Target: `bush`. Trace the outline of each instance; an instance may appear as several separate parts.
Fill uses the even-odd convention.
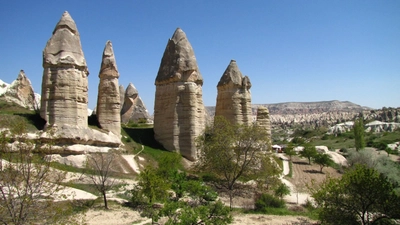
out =
[[[385,150],[387,146],[387,144],[383,142],[373,142],[372,145],[372,147],[376,148],[380,150]]]
[[[282,200],[270,194],[264,193],[256,200],[255,205],[255,207],[256,211],[265,212],[267,208],[285,208],[285,202]]]

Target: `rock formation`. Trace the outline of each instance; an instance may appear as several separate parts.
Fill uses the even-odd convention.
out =
[[[121,85],[119,86],[120,100],[120,108],[122,112],[125,96],[125,90],[123,85]]]
[[[37,102],[36,95],[34,92],[33,88],[30,81],[25,74],[23,70],[21,70],[16,80],[15,80],[9,85],[7,85],[3,84],[4,88],[4,92],[2,96],[6,101],[13,102],[23,107],[33,110],[38,110],[39,102]]]
[[[263,128],[266,132],[268,136],[269,144],[270,146],[272,143],[271,129],[270,118],[268,108],[261,106],[257,108],[257,116],[256,121],[257,125]]]
[[[156,87],[156,91],[154,111],[154,125],[155,139],[163,145],[167,150],[176,151],[189,160],[197,160],[197,153],[195,140],[203,131],[205,127],[205,110],[202,98],[202,89],[203,79],[198,68],[197,62],[192,47],[183,31],[178,28],[169,40],[165,50],[155,82]]]
[[[113,133],[119,136],[121,131],[120,100],[119,86],[118,83],[119,73],[117,67],[111,42],[107,41],[106,45],[103,52],[101,66],[99,74],[100,81],[98,89],[98,93],[97,108],[96,113],[97,117],[100,127]]]
[[[89,74],[83,52],[81,46],[80,37],[75,22],[67,12],[64,13],[54,29],[52,37],[49,39],[43,52],[43,66],[44,70],[42,84],[42,94],[40,116],[47,121],[47,125],[72,125],[80,127],[87,127],[88,111],[87,113],[88,93],[88,74]]]
[[[250,91],[251,85],[250,80],[246,75],[244,78],[238,67],[235,60],[231,60],[230,64],[229,64],[221,78],[217,86],[218,92],[216,105],[215,116],[223,116],[229,121],[233,123],[245,124],[250,125],[253,121],[252,111],[251,104],[251,95]]]
[[[123,105],[121,112],[121,122],[123,123],[127,123],[130,121],[132,121],[136,123],[141,122],[147,122],[150,117],[148,113],[147,109],[144,104],[138,93],[137,89],[135,87],[132,83],[130,83],[127,88],[125,92],[125,95]]]

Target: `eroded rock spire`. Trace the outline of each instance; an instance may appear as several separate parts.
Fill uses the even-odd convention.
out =
[[[87,77],[89,73],[86,65],[86,61],[82,50],[79,33],[77,29],[74,21],[68,13],[65,11],[60,20],[57,24],[53,32],[52,36],[47,43],[43,53],[43,66],[44,70],[42,84],[41,105],[40,116],[47,121],[47,125],[74,125],[80,127],[87,127],[88,81]]]
[[[156,87],[156,91],[154,111],[154,125],[155,139],[163,145],[168,150],[178,152],[186,158],[190,160],[196,160],[197,156],[197,151],[195,143],[195,138],[203,132],[205,125],[205,111],[202,96],[202,89],[203,79],[199,71],[194,51],[185,34],[179,27],[168,42],[165,50],[155,82]]]
[[[217,86],[218,91],[215,116],[222,116],[232,123],[246,124],[249,125],[253,122],[252,116],[251,103],[251,95],[250,91],[251,85],[250,79],[246,76],[243,77],[242,73],[239,69],[235,60],[231,60],[230,63],[223,74]]]
[[[121,131],[120,110],[120,94],[118,81],[119,75],[113,50],[111,41],[107,41],[103,52],[101,65],[99,75],[100,80],[98,88],[98,93],[97,108],[96,113],[99,124],[101,128],[108,130],[115,134],[119,136]]]
[[[150,116],[146,107],[139,95],[138,91],[135,86],[131,83],[130,83],[124,92],[125,94],[124,98],[123,107],[121,111],[121,119],[122,123],[127,123],[131,121],[136,123],[143,122],[148,122]]]

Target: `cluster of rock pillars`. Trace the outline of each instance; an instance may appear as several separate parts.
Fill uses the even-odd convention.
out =
[[[184,157],[193,161],[197,159],[195,140],[204,130],[206,125],[205,112],[202,96],[203,79],[198,67],[193,49],[184,32],[179,27],[168,41],[155,82],[156,87],[154,113],[154,127],[155,139],[163,145],[167,150],[179,152]],[[60,127],[83,131],[88,131],[88,70],[82,49],[78,30],[74,21],[68,12],[64,12],[43,52],[43,73],[40,115],[46,122],[46,127]],[[120,137],[121,122],[125,123],[132,119],[148,119],[146,113],[140,114],[133,110],[137,104],[143,105],[134,86],[131,83],[123,94],[124,90],[118,83],[119,74],[111,42],[107,41],[104,49],[99,76],[100,80],[99,84],[96,114],[99,125],[111,135]],[[251,104],[251,82],[247,76],[243,76],[238,67],[236,61],[232,60],[226,69],[217,86],[218,91],[215,116],[223,116],[232,123],[249,124],[253,123]],[[270,132],[269,115],[268,108],[260,107],[257,114],[257,123]]]

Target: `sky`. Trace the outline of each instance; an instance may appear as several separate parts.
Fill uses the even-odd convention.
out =
[[[42,52],[63,12],[68,11],[76,24],[80,35],[82,47],[89,71],[89,108],[96,108],[101,58],[107,39],[112,42],[117,65],[120,74],[119,83],[126,88],[130,82],[136,87],[149,112],[154,113],[155,81],[163,54],[168,41],[178,27],[184,31],[194,50],[198,65],[203,78],[203,101],[206,106],[216,105],[217,90],[216,86],[230,61],[234,59],[242,73],[250,78],[252,85],[251,92],[253,104],[267,104],[285,102],[306,102],[335,100],[348,101],[373,108],[400,107],[400,0],[375,1],[335,0],[330,1],[304,0],[168,0],[126,0],[114,1],[70,0],[66,1],[56,0],[25,1],[19,0],[0,0],[0,79],[11,84],[22,68],[32,83],[35,92],[40,93],[43,72],[42,61]]]

